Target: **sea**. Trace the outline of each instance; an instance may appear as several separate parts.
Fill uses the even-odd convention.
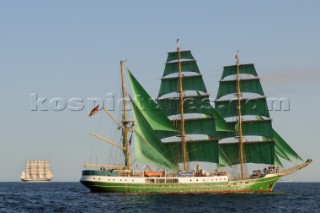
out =
[[[78,182],[60,182],[38,183],[6,182],[0,182],[0,213],[25,212],[68,212],[127,212],[160,212],[164,213],[171,212],[177,213],[196,212],[202,213],[211,212],[253,212],[257,213],[266,212],[320,212],[320,183],[309,183],[281,182],[276,185],[274,192],[262,194],[257,193],[239,194],[156,194],[132,194],[110,193],[92,193],[86,188]]]

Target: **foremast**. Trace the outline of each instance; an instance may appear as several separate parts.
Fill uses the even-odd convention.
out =
[[[158,105],[162,111],[176,128],[179,131],[173,132],[156,132],[166,150],[169,150],[170,154],[174,157],[174,161],[182,165],[180,170],[188,170],[189,162],[210,162],[215,163],[219,162],[219,157],[218,136],[215,123],[217,117],[213,115],[215,111],[210,104],[210,98],[203,80],[202,75],[195,59],[189,50],[176,49],[174,52],[169,52],[162,77],[157,100]],[[221,117],[220,121],[226,122]],[[186,167],[184,169],[182,164]]]
[[[126,109],[126,93],[124,77],[124,62],[126,61],[120,61],[121,74],[122,90],[122,95],[123,101],[122,99],[123,105],[123,115],[122,113],[123,128],[122,132],[123,136],[123,140],[125,159],[125,167],[129,170],[131,169],[130,152],[129,142],[128,137],[128,131],[129,133],[128,126],[127,114]]]
[[[184,105],[183,107],[184,101],[184,97],[182,81],[182,70],[181,65],[180,48],[178,44],[177,43],[178,62],[178,66],[179,84],[179,104],[181,120],[181,130],[180,128],[181,134],[181,141],[182,149],[183,163],[183,167],[184,171],[188,171],[188,165],[187,161],[188,161],[187,157],[186,140],[185,130],[184,111]]]
[[[240,80],[239,61],[238,52],[237,52],[235,57],[236,61],[236,73],[237,95],[237,105],[238,123],[238,127],[237,132],[238,130],[239,144],[239,155],[240,161],[241,175],[241,179],[245,179],[245,160],[243,146],[243,140],[242,123],[241,104],[241,99]]]

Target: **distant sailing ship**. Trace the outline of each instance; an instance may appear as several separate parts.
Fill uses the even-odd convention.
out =
[[[80,182],[94,192],[152,193],[226,193],[271,192],[280,178],[309,165],[313,161],[309,159],[303,163],[288,169],[284,169],[281,160],[302,160],[300,156],[294,151],[272,127],[266,99],[257,74],[253,64],[240,64],[237,53],[235,65],[224,67],[215,103],[215,108],[213,108],[197,63],[190,51],[181,51],[178,46],[177,51],[168,53],[168,57],[166,63],[157,100],[155,102],[128,69],[134,99],[129,95],[134,121],[128,119],[126,102],[123,101],[123,112],[121,121],[117,121],[107,109],[103,109],[117,125],[122,134],[121,144],[112,141],[94,133],[92,135],[117,147],[123,151],[124,165],[86,164],[85,167],[96,167],[97,169],[83,169]],[[161,171],[154,171],[147,165],[140,170],[132,169],[130,146],[133,144],[135,162],[145,163],[156,166]],[[203,171],[198,164],[195,169],[190,168],[190,162],[204,162],[215,163],[216,167],[213,171]],[[124,80],[124,62],[121,60],[122,92],[123,99],[128,97]],[[255,169],[248,173],[248,163],[253,164],[262,164],[259,169]],[[88,116],[91,116],[98,112],[100,106],[96,106]],[[235,174],[228,173],[227,168],[233,168]],[[134,139],[131,144],[132,134]]]
[[[23,171],[21,176],[21,180],[25,182],[47,182],[51,181],[53,177],[52,172],[50,168],[49,161],[45,160],[28,160],[26,164],[25,170]]]

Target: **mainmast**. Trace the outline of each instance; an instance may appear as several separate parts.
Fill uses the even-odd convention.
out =
[[[123,133],[125,152],[125,165],[128,170],[132,169],[131,168],[130,155],[130,150],[128,138],[128,129],[127,125],[128,123],[127,119],[126,106],[126,94],[124,78],[124,62],[126,61],[120,61],[121,72],[122,88],[123,107],[123,113],[122,117],[123,123]]]
[[[238,120],[239,146],[239,153],[241,172],[241,179],[245,179],[245,167],[244,163],[245,163],[243,147],[243,139],[242,124],[241,105],[241,98],[240,81],[240,77],[239,62],[238,53],[237,51],[236,58],[236,66],[237,72],[236,76],[237,88],[237,108]]]
[[[184,168],[183,166],[185,172],[186,171],[188,170],[187,158],[186,143],[186,139],[184,121],[184,106],[183,108],[184,98],[182,82],[182,72],[180,54],[180,48],[181,47],[177,46],[178,57],[178,61],[179,79],[179,103],[181,118],[181,130],[180,128],[181,134],[181,141],[183,158]]]

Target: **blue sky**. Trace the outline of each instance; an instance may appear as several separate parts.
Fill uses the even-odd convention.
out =
[[[234,64],[234,53],[239,50],[240,62],[245,63],[254,63],[267,96],[277,98],[286,98],[290,100],[290,111],[272,111],[273,126],[302,157],[314,159],[314,163],[294,177],[293,181],[320,181],[320,161],[318,137],[320,76],[319,54],[320,44],[319,12],[320,6],[319,1],[232,1],[197,1],[179,0],[149,1],[145,0],[129,1],[0,1],[0,93],[1,97],[0,120],[0,161],[0,181],[19,181],[26,159],[47,159],[51,162],[56,181],[79,181],[83,163],[90,160],[94,155],[95,149],[106,150],[106,145],[90,136],[90,131],[96,131],[110,138],[115,137],[107,117],[99,116],[89,119],[87,115],[91,104],[86,103],[83,111],[64,110],[60,111],[30,111],[31,94],[36,93],[40,98],[69,100],[73,98],[87,99],[96,97],[105,98],[108,92],[117,94],[119,90],[119,61],[127,58],[127,65],[151,95],[156,96],[159,89],[161,77],[167,52],[175,50],[175,42],[178,37],[183,49],[190,49],[197,60],[209,93],[215,98],[223,66]]]

